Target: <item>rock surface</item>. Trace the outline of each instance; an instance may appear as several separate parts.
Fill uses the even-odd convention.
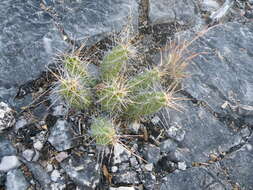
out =
[[[57,149],[55,150],[61,151],[69,149],[76,145],[77,142],[75,138],[74,137],[74,133],[72,129],[71,128],[71,124],[64,120],[58,120],[54,126],[52,128],[50,132],[50,137],[49,135],[48,141]]]
[[[25,178],[23,174],[20,170],[16,169],[14,170],[12,170],[7,173],[6,190],[26,190],[29,186],[29,185]]]
[[[6,103],[2,102],[0,102],[0,133],[4,130],[9,128],[13,126],[15,122],[15,120],[14,116],[13,111]]]

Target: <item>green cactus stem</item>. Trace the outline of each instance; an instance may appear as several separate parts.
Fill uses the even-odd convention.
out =
[[[126,62],[129,58],[129,50],[123,46],[121,45],[119,45],[115,47],[106,55],[105,56],[101,64],[101,70],[102,78],[104,81],[108,81],[112,80],[117,77],[122,70],[123,67]]]
[[[111,121],[105,118],[104,118],[101,117],[94,120],[91,126],[91,136],[95,139],[96,143],[96,144],[101,145],[106,145],[113,144],[116,139],[116,133],[113,125]]]

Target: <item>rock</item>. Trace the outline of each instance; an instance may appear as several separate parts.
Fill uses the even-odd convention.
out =
[[[246,144],[240,149],[226,156],[223,160],[219,162],[221,168],[226,171],[229,179],[235,183],[239,184],[239,186],[243,189],[251,189],[253,186],[252,176],[253,166],[252,156],[253,152],[253,136],[251,136]]]
[[[178,162],[178,169],[182,170],[186,170],[187,166],[185,162]]]
[[[51,164],[47,164],[46,169],[47,172],[49,172],[53,171],[53,165]]]
[[[49,189],[51,180],[50,176],[48,174],[41,165],[36,163],[31,162],[27,162],[25,163],[31,173],[32,173],[33,177],[39,184],[42,188],[43,189]]]
[[[241,23],[231,22],[216,27],[210,30],[202,37],[193,43],[190,49],[194,52],[202,52],[204,51],[209,53],[195,59],[194,60],[194,64],[190,64],[186,71],[192,74],[191,76],[183,81],[183,89],[189,93],[193,97],[204,102],[215,112],[221,114],[224,118],[229,115],[236,119],[239,117],[252,118],[253,114],[253,102],[252,98],[253,92],[253,77],[251,74],[253,70],[251,66],[253,55],[252,57],[253,29],[253,23],[239,24]],[[225,103],[229,104],[225,108],[221,106]],[[239,121],[237,125],[241,125]]]
[[[184,25],[188,24],[190,25],[194,24],[197,16],[197,7],[195,3],[195,1],[189,0],[169,0],[171,1],[165,0],[158,0],[160,1],[154,0],[150,0],[150,12],[149,14],[152,24],[157,24],[173,22],[177,22]]]
[[[181,141],[183,140],[185,135],[185,131],[183,130],[181,126],[177,125],[173,125],[175,126],[171,126],[167,131],[168,136],[173,139],[177,141]]]
[[[17,156],[4,156],[1,160],[0,167],[0,171],[2,171],[6,172],[12,169],[19,167],[21,163],[20,164],[19,160]]]
[[[209,14],[214,11],[218,9],[219,7],[220,9],[220,5],[218,1],[216,0],[203,0],[201,4],[200,3],[201,10],[205,12],[209,12]]]
[[[161,141],[160,148],[161,152],[166,152],[164,153],[173,152],[176,150],[177,146],[178,146],[176,142],[171,139],[168,139],[166,140],[162,142]]]
[[[51,174],[51,180],[55,182],[57,182],[61,176],[60,172],[57,170],[53,170]]]
[[[135,190],[135,188],[133,187],[119,187],[113,188],[115,187],[110,187],[110,189],[108,190]]]
[[[50,186],[50,190],[65,190],[66,188],[66,184],[55,183],[51,183]]]
[[[67,110],[65,106],[66,105],[61,104],[60,105],[54,106],[53,105],[53,109],[52,107],[53,111],[52,115],[55,116],[65,116],[67,114]]]
[[[154,124],[152,125],[156,125],[160,122],[160,118],[158,116],[154,116],[151,120],[151,122]]]
[[[33,146],[35,149],[39,151],[40,150],[43,148],[43,143],[40,141],[38,141],[34,143]]]
[[[160,148],[150,144],[144,147],[144,153],[143,151],[144,158],[147,162],[151,163],[156,164],[160,158]]]
[[[0,4],[0,9],[3,10],[0,14],[1,21],[0,28],[1,32],[0,43],[0,60],[1,64],[0,71],[0,99],[2,98],[13,104],[13,99],[16,94],[18,86],[36,77],[45,69],[45,65],[51,61],[51,57],[54,56],[57,50],[63,50],[66,46],[65,42],[61,39],[60,32],[57,31],[52,19],[40,9],[40,3],[33,1],[18,2],[18,1],[6,1]],[[15,101],[17,107],[22,103]]]
[[[2,136],[0,136],[0,159],[5,156],[9,156],[14,155],[17,153],[16,149],[14,148],[10,141],[6,139]]]
[[[6,173],[4,172],[0,172],[0,187],[4,187],[5,185],[6,177]]]
[[[13,111],[6,103],[2,102],[0,102],[0,133],[4,130],[9,128],[13,126],[15,122],[15,120],[14,116]]]
[[[141,124],[138,122],[135,122],[131,123],[128,127],[129,130],[135,134],[138,134],[139,128],[140,130]]]
[[[22,156],[28,161],[31,161],[33,159],[35,152],[31,149],[27,149],[22,152]]]
[[[21,128],[25,126],[28,122],[26,119],[22,118],[18,120],[15,124],[15,132],[16,132]]]
[[[143,168],[147,171],[152,171],[154,166],[153,163],[148,163],[150,164],[145,164]]]
[[[56,150],[61,151],[63,151],[71,148],[77,145],[77,141],[78,142],[76,138],[74,138],[74,133],[72,129],[70,128],[72,127],[71,124],[64,120],[60,120],[62,119],[58,120],[51,130],[50,133],[48,140]]]
[[[88,188],[95,189],[99,182],[99,170],[97,162],[93,157],[89,157],[85,156],[80,157],[77,155],[72,155],[72,156],[66,159],[60,163],[61,167],[74,182],[79,185],[83,188]]]
[[[185,131],[184,138],[180,141],[176,150],[167,153],[169,160],[177,162],[185,161],[187,165],[193,162],[207,162],[209,159],[209,155],[216,152],[218,153],[225,152],[231,148],[235,146],[240,144],[243,140],[239,133],[234,132],[227,127],[225,123],[221,122],[208,111],[204,107],[200,107],[195,105],[189,101],[180,104],[184,108],[184,112],[180,112],[172,110],[170,112],[170,121],[172,125],[176,123],[176,126],[181,126],[180,129]],[[171,137],[175,137],[177,135],[171,135]],[[174,134],[169,132],[167,133]]]
[[[143,172],[143,177],[142,182],[145,190],[146,189],[156,189],[155,186],[156,182],[156,178],[155,175],[154,175],[150,172],[145,172],[144,174]]]
[[[117,142],[114,146],[114,152],[113,163],[116,164],[126,161],[128,161],[131,155],[132,154],[121,145],[118,143]]]
[[[68,35],[74,37],[75,39],[82,40],[87,37],[108,32],[114,31],[118,31],[121,27],[127,23],[127,17],[130,15],[134,23],[137,23],[137,13],[138,5],[135,0],[124,1],[126,0],[92,0],[94,1],[84,3],[81,1],[69,2],[59,3],[55,3],[52,6],[61,19],[62,24],[65,30]],[[82,22],[78,21],[82,20]]]
[[[29,186],[28,181],[27,183],[26,179],[21,171],[22,170],[16,169],[12,170],[7,173],[6,185],[5,183],[6,187],[6,190],[27,190],[27,189]]]
[[[113,184],[118,185],[136,185],[140,184],[139,177],[138,179],[138,174],[134,171],[122,171],[121,173],[113,174],[112,179]]]
[[[61,152],[59,153],[55,156],[55,159],[60,163],[61,162],[68,157],[68,154],[65,152]]]
[[[215,173],[214,173],[204,168],[191,168],[184,171],[174,172],[168,175],[165,179],[165,181],[161,186],[160,190],[187,190],[191,189],[198,190],[208,189],[213,190],[217,190],[232,189],[231,185],[224,183],[216,177]]]
[[[118,167],[116,166],[112,166],[111,169],[112,173],[116,173],[118,169]]]

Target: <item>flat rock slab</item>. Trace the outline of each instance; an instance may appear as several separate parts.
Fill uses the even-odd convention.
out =
[[[50,6],[54,8],[59,20],[59,23],[64,27],[65,31],[68,35],[74,39],[78,40],[82,40],[88,37],[107,32],[118,31],[123,25],[127,23],[129,15],[136,24],[138,5],[136,0],[98,0],[78,1],[80,0],[66,1],[57,0],[55,1],[46,3]]]
[[[253,185],[252,175],[253,173],[253,137],[252,135],[248,142],[239,150],[230,154],[231,155],[226,156],[220,163],[221,168],[222,168],[227,171],[228,178],[234,183],[232,184],[239,184],[240,189],[245,190],[252,189]]]
[[[223,190],[232,189],[231,185],[227,184],[227,183],[222,181],[218,178],[214,172],[209,171],[205,168],[192,168],[185,171],[178,171],[168,175],[164,180],[166,181],[161,185],[160,190],[187,190],[191,189],[198,190]]]
[[[151,23],[154,24],[158,24],[172,22],[178,22],[179,24],[186,25],[191,25],[195,23],[197,18],[198,13],[198,9],[197,5],[195,1],[189,0],[150,0],[150,12],[149,14]]]
[[[222,113],[237,114],[237,115],[251,118],[253,115],[253,74],[252,76],[253,70],[252,64],[253,56],[253,23],[242,24],[233,22],[217,26],[208,31],[205,35],[197,40],[192,46],[192,52],[207,52],[207,54],[200,56],[194,60],[194,64],[191,64],[188,71],[191,76],[183,81],[183,88],[195,98],[206,102],[215,112]]]
[[[1,13],[0,14],[0,31],[1,29],[0,42],[0,98],[11,101],[10,98],[14,96],[16,92],[16,88],[23,83],[35,78],[39,75],[41,71],[45,69],[45,65],[51,61],[51,57],[56,53],[56,50],[61,50],[66,47],[65,42],[61,38],[60,34],[56,29],[51,18],[40,9],[39,5],[40,1],[26,1],[4,0],[0,4]]]
[[[237,145],[242,141],[242,137],[238,134],[230,130],[225,124],[221,122],[210,113],[203,108],[193,104],[189,101],[181,104],[185,111],[182,112],[170,111],[168,116],[166,120],[170,125],[167,130],[168,135],[170,139],[175,141],[170,141],[166,140],[161,144],[162,152],[166,152],[169,153],[169,158],[173,161],[183,161],[187,162],[187,165],[191,165],[192,162],[205,162],[210,160],[209,155],[212,153],[218,153],[229,150],[232,146],[233,147]],[[163,113],[164,117],[166,117],[166,113]],[[163,123],[166,125],[166,122]]]

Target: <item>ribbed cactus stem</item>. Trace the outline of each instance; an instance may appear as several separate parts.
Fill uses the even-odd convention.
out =
[[[163,107],[167,105],[167,97],[166,93],[162,92],[150,92],[146,93],[140,94],[135,97],[133,101],[135,103],[130,104],[126,112],[126,116],[132,119],[139,119],[140,117],[155,113],[158,111]]]
[[[159,68],[154,68],[154,69],[146,71],[143,73],[139,75],[138,75],[132,79],[128,82],[128,85],[132,92],[141,91],[145,90],[149,88],[153,88],[155,83],[159,82],[160,80],[160,74],[161,72],[157,69]]]
[[[91,136],[96,140],[96,144],[100,145],[104,145],[113,144],[116,138],[116,133],[113,125],[111,121],[105,118],[104,118],[101,117],[94,120],[91,126]]]
[[[116,77],[117,77],[120,72],[121,72],[124,65],[129,58],[129,50],[125,47],[121,45],[119,45],[115,47],[109,52],[105,56],[101,64],[101,69],[102,79],[106,81],[108,81],[112,80]]]
[[[71,78],[67,78],[69,79],[62,79],[60,80],[60,84],[59,93],[63,96],[65,100],[71,107],[79,109],[86,109],[91,105],[92,101],[91,93],[90,93],[89,89],[84,88],[77,79]]]
[[[121,112],[126,106],[129,102],[130,101],[129,96],[129,92],[123,81],[113,80],[115,81],[108,82],[103,84],[101,88],[98,91],[98,93],[99,101],[103,110],[106,111],[110,112],[113,114],[117,114]]]

